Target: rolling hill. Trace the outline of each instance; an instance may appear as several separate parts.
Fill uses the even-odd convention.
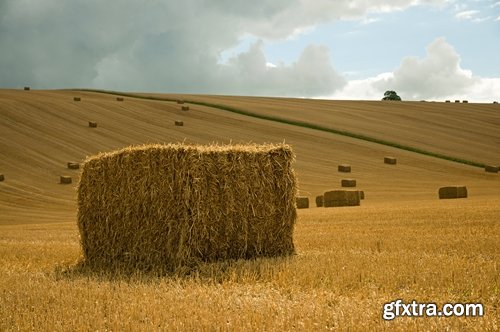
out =
[[[246,116],[203,105],[189,104],[191,110],[184,112],[176,102],[125,97],[123,102],[116,101],[116,95],[84,91],[36,91],[0,90],[0,173],[5,174],[5,181],[0,182],[0,224],[12,223],[72,221],[76,214],[76,184],[79,171],[66,169],[68,161],[82,162],[86,156],[135,144],[176,142],[201,143],[288,142],[296,152],[296,165],[300,194],[313,197],[329,189],[339,188],[341,178],[356,178],[359,188],[365,191],[367,199],[362,203],[367,205],[390,201],[436,200],[438,187],[451,184],[463,184],[468,186],[471,199],[485,197],[500,198],[499,175],[487,173],[482,169],[328,132]],[[179,98],[236,107],[260,114],[265,114],[337,128],[489,164],[500,164],[499,105],[471,104],[362,102],[267,98],[178,95],[156,95],[165,98]],[[353,169],[352,174],[337,173],[339,163],[350,163]],[[398,157],[398,164],[394,166],[383,164],[385,154]],[[72,175],[73,185],[59,185],[59,175]],[[98,128],[88,128],[88,121],[97,121]],[[174,126],[174,120],[184,120],[184,127]],[[73,96],[80,96],[83,100],[75,102]]]

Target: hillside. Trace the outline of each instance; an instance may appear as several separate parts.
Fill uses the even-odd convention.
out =
[[[0,90],[0,173],[5,174],[5,181],[0,183],[0,223],[73,221],[76,213],[75,194],[78,171],[66,169],[66,163],[70,161],[82,162],[86,156],[135,144],[185,141],[190,143],[267,142],[286,142],[292,145],[296,154],[296,167],[301,195],[315,196],[329,189],[339,188],[341,179],[347,177],[357,179],[359,189],[365,190],[367,198],[363,203],[367,205],[399,200],[435,200],[438,186],[452,184],[464,184],[468,186],[471,198],[500,197],[499,175],[485,173],[482,169],[438,159],[352,138],[300,127],[253,118],[205,106],[191,105],[189,112],[182,112],[178,104],[171,102],[129,98],[119,103],[114,95],[89,92]],[[460,105],[460,107],[479,107],[475,112],[457,112],[451,121],[446,120],[445,130],[437,130],[450,108],[458,105],[439,105],[436,111],[425,108],[432,103],[415,103],[405,112],[408,116],[398,115],[395,108],[390,111],[378,111],[375,117],[373,108],[388,109],[385,102],[337,102],[226,97],[190,96],[190,98],[209,99],[224,104],[247,108],[253,111],[281,114],[319,123],[345,124],[350,129],[371,135],[377,132],[385,139],[400,138],[408,143],[433,142],[445,152],[473,159],[500,163],[498,151],[500,131],[496,130],[499,121],[490,105]],[[347,175],[336,172],[339,163],[352,164],[353,172]],[[398,158],[398,166],[387,166],[382,162],[384,155],[392,155]],[[73,175],[73,185],[59,185],[59,175]],[[88,128],[88,121],[97,121],[98,128]],[[184,120],[184,127],[174,126],[174,120]],[[419,111],[425,114],[436,113],[435,118],[429,115],[417,117]],[[74,102],[72,96],[80,96],[82,101]],[[467,123],[469,130],[462,130]],[[307,110],[301,115],[300,108]],[[449,136],[456,137],[452,143]],[[365,110],[367,104],[371,109]]]

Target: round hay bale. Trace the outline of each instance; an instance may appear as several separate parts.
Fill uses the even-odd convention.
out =
[[[183,121],[176,120],[175,122],[175,126],[183,126]]]
[[[4,174],[0,174],[0,182],[4,181],[5,179],[5,178]]]
[[[342,165],[338,165],[338,172],[342,172],[349,173],[351,172],[351,166],[347,164],[340,164]]]
[[[306,196],[298,196],[296,199],[297,210],[298,209],[300,209],[309,208],[309,198]]]
[[[124,101],[124,98],[122,97],[117,97],[116,100],[122,102]]]
[[[70,184],[72,183],[72,179],[71,176],[60,176],[60,184]]]
[[[361,200],[365,199],[365,196],[364,191],[360,190],[359,189],[358,193]]]
[[[494,173],[498,173],[500,167],[496,166],[486,165],[485,167],[485,171],[487,172]]]
[[[88,126],[92,128],[97,128],[97,122],[95,122],[89,121]]]
[[[72,99],[76,102],[77,102],[81,101],[81,97],[75,97]]]
[[[24,89],[26,91],[30,91],[30,87],[29,86],[25,86]]]
[[[184,104],[184,101],[182,100],[177,100],[177,104]]]
[[[328,191],[324,193],[323,198],[323,207],[332,207],[353,206],[360,206],[360,196],[359,191],[355,190],[334,190],[332,191]]]
[[[397,159],[394,157],[389,156],[385,156],[384,158],[384,162],[385,164],[396,165],[397,163]]]
[[[181,109],[183,111],[188,111],[189,110],[189,106],[182,106]]]
[[[68,162],[67,164],[67,168],[70,169],[79,169],[80,167],[79,163],[72,162]]]
[[[316,196],[316,206],[319,207],[323,207],[323,195],[320,195]]]
[[[439,199],[448,199],[463,198],[467,198],[468,195],[466,186],[445,186],[447,187],[443,187],[439,188],[438,193]]]
[[[342,179],[341,182],[341,186],[344,187],[356,187],[356,180],[354,179]]]

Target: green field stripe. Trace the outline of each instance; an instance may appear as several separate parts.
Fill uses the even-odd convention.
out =
[[[224,105],[198,101],[189,100],[183,99],[187,103],[214,108],[238,114],[260,119],[317,130],[371,142],[387,146],[428,156],[472,166],[484,168],[486,164],[478,162],[450,156],[439,153],[433,152],[418,148],[380,139],[348,131],[330,128],[302,121],[289,119],[268,115],[260,114]],[[149,96],[144,96],[131,93],[127,93],[112,91],[88,89],[79,89],[79,91],[84,91],[109,94],[117,95],[135,98],[162,101],[166,101],[173,102],[178,99]]]

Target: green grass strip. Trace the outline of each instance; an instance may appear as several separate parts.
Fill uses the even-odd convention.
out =
[[[420,154],[450,161],[477,167],[484,168],[486,164],[446,155],[440,153],[432,152],[422,149],[397,143],[347,131],[325,127],[319,125],[297,120],[288,119],[269,115],[260,114],[224,105],[206,102],[182,99],[187,103],[214,108],[238,114],[260,119],[291,125],[312,129],[335,134],[371,142]],[[112,91],[88,89],[79,89],[79,91],[84,91],[117,95],[135,98],[171,102],[177,101],[177,99],[161,97],[137,95],[137,94]]]

